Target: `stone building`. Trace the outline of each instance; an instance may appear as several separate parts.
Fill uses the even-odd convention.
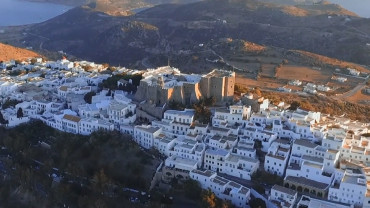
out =
[[[233,99],[235,80],[235,73],[233,72],[221,70],[214,70],[206,75],[190,74],[183,74],[178,69],[167,66],[151,70],[143,74],[143,78],[141,81],[135,96],[136,101],[150,101],[157,105],[162,105],[171,101],[173,101],[184,104],[189,104],[197,102],[200,98],[207,98],[214,97],[217,102],[227,101]]]

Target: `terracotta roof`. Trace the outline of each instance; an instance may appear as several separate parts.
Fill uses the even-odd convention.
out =
[[[76,116],[70,115],[64,115],[63,119],[64,119],[78,123],[76,122],[78,122],[82,119],[81,118]]]
[[[67,91],[68,89],[68,87],[66,86],[61,86],[59,89],[62,91]]]

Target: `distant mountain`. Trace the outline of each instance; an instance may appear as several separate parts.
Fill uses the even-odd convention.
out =
[[[307,5],[322,2],[322,0],[257,0],[261,2],[266,2],[271,3],[285,5]]]
[[[79,6],[85,4],[89,1],[91,0],[27,0],[25,1],[36,2],[40,2],[53,3],[67,5],[75,6]]]
[[[120,16],[125,16],[133,14],[133,13],[129,11],[140,8],[144,8],[151,7],[162,4],[168,4],[172,3],[177,4],[184,4],[197,2],[203,0],[26,0],[33,2],[44,2],[62,4],[77,6],[85,5],[87,7],[96,11],[103,12],[111,15]]]
[[[19,60],[24,60],[28,58],[41,57],[41,55],[40,55],[35,52],[28,50],[11,46],[9,45],[0,43],[0,61]]]
[[[202,0],[87,0],[87,4],[88,6],[96,11],[104,12],[108,14],[113,15],[119,16],[120,15],[125,16],[133,14],[133,13],[129,11],[140,8],[147,8],[163,4],[184,4],[197,2]]]
[[[219,38],[227,38],[243,40],[267,46],[306,51],[361,64],[370,65],[370,47],[366,45],[370,42],[370,20],[358,17],[354,14],[336,5],[326,3],[322,4],[293,6],[284,6],[250,0],[210,0],[187,4],[166,4],[153,7],[131,16],[123,17],[110,16],[90,8],[83,7],[75,8],[60,16],[45,22],[30,26],[23,31],[21,42],[25,41],[27,45],[44,50],[55,51],[62,50],[74,56],[99,62],[106,62],[128,66],[147,66],[167,64],[169,59],[189,65],[189,69],[196,67],[202,68],[210,65],[193,65],[195,60],[201,56],[205,59],[213,59],[215,55],[208,51],[200,54],[190,54],[200,50],[198,45],[212,46]]]

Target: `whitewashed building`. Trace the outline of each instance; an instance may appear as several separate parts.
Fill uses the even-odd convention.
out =
[[[363,173],[359,170],[351,170],[347,169],[340,183],[333,186],[329,188],[328,200],[334,201],[351,205],[355,205],[355,207],[363,207],[364,200],[367,192],[367,183],[366,178]]]
[[[297,192],[293,190],[282,186],[276,185],[274,185],[271,189],[271,194],[270,192],[269,200],[275,203],[282,208],[293,208],[297,199],[298,194],[297,193]]]
[[[142,125],[143,126],[135,126],[134,131],[134,138],[135,142],[139,144],[141,146],[146,149],[149,149],[153,147],[154,145],[154,138],[158,136],[161,133],[161,129],[160,128],[149,126],[151,125],[146,126]]]
[[[290,149],[290,144],[284,140],[276,140],[276,141],[272,143],[272,144],[268,150],[268,152],[265,157],[264,166],[265,171],[266,171],[270,173],[275,174],[279,176],[284,176],[288,161],[289,161]]]
[[[223,200],[227,200],[237,207],[245,207],[249,204],[250,196],[250,189],[232,181],[226,179],[219,176],[214,172],[207,170],[202,171],[200,170],[194,170],[190,172],[190,178],[194,180],[198,181],[203,189],[209,189],[218,197]]]

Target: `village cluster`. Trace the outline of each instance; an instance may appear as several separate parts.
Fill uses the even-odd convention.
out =
[[[235,79],[235,72],[215,70],[205,75],[183,74],[177,69],[166,67],[141,71],[119,68],[113,73],[142,74],[142,78],[135,94],[121,90],[112,91],[103,89],[91,98],[91,104],[85,102],[84,97],[87,93],[98,90],[97,85],[113,75],[102,73],[106,68],[102,65],[84,61],[72,62],[65,59],[54,62],[44,62],[41,58],[32,64],[25,62],[18,65],[13,62],[3,62],[0,66],[3,70],[0,80],[0,94],[3,104],[9,99],[20,101],[14,106],[1,111],[7,126],[12,127],[33,119],[38,119],[58,130],[77,134],[88,135],[97,130],[118,130],[123,133],[132,135],[133,140],[146,149],[156,149],[166,158],[162,168],[162,180],[168,182],[175,178],[180,179],[192,179],[198,181],[202,188],[211,190],[219,198],[231,201],[236,207],[247,207],[252,196],[263,199],[269,207],[282,207],[286,208],[299,207],[370,207],[370,147],[369,124],[351,120],[345,117],[337,117],[302,109],[292,110],[284,103],[274,106],[268,100],[250,93],[244,95],[238,102],[233,102]],[[196,113],[195,109],[175,110],[169,109],[169,102],[175,102],[187,105],[212,96],[217,103],[224,103],[226,107],[210,107],[212,114],[210,123],[201,123],[196,120]],[[283,184],[266,187],[266,194],[259,194],[251,187],[247,187],[230,178],[248,181],[258,171],[265,171],[283,178]],[[117,86],[129,85],[133,80],[118,80]],[[9,73],[16,71],[28,71],[15,76]],[[16,65],[10,71],[9,66]]]

